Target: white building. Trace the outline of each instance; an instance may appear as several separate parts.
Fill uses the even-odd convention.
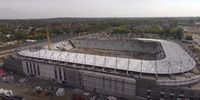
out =
[[[113,50],[123,50],[125,49],[144,53],[145,52],[151,53],[157,55],[166,55],[154,60],[129,58],[110,56],[81,53],[73,52],[69,50],[67,51],[49,50],[45,49],[37,50],[26,49],[18,52],[18,54],[22,59],[23,71],[27,74],[31,74],[44,79],[49,79],[64,83],[70,86],[81,88],[87,91],[120,97],[123,97],[131,99],[135,98],[137,78],[146,78],[150,79],[155,80],[157,85],[165,85],[169,86],[184,85],[191,84],[200,80],[200,76],[192,74],[191,76],[192,78],[185,77],[184,74],[190,71],[195,68],[196,64],[194,60],[177,44],[169,41],[152,39],[139,39],[136,41],[143,41],[144,45],[139,45],[134,42],[122,42],[116,42],[108,41],[104,42],[100,41],[92,42],[88,40],[71,40],[74,46],[79,48],[88,47],[86,48],[100,49],[109,48]],[[155,48],[157,50],[163,50],[162,52],[158,53],[154,51],[154,47],[143,47],[149,42],[155,42],[162,45],[160,48]],[[64,42],[60,42],[61,46]],[[176,79],[172,79],[174,75]]]

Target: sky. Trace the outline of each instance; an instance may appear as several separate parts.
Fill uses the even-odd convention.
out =
[[[0,0],[0,19],[26,19],[45,18],[66,17],[93,17],[91,18],[98,17],[152,17],[193,17],[200,16],[200,0]]]

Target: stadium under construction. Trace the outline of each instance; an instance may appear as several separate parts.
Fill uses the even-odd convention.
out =
[[[152,88],[153,86],[156,87],[164,86],[168,87],[179,86],[187,86],[195,83],[200,80],[200,73],[193,71],[197,69],[195,60],[178,44],[174,42],[165,40],[156,39],[140,38],[124,39],[120,39],[116,37],[108,37],[102,36],[98,34],[93,34],[95,35],[91,35],[64,40],[54,43],[50,45],[43,45],[26,48],[27,47],[22,48],[17,52],[18,56],[22,59],[22,64],[23,72],[28,75],[34,75],[39,78],[49,80],[54,80],[61,83],[74,87],[84,89],[84,90],[100,94],[111,95],[124,98],[131,99],[131,100],[137,97],[155,98],[162,97],[175,98],[172,96],[179,96],[179,94],[184,94],[185,97],[192,94],[185,94],[181,92],[176,94],[173,89],[168,91],[161,88]],[[154,93],[154,90],[158,91],[158,93]],[[196,95],[198,94],[194,94],[193,97]]]

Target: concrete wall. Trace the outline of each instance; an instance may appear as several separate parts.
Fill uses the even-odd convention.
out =
[[[182,80],[157,80],[157,84],[159,85],[168,86],[179,86],[184,85],[193,84],[199,81],[200,79],[200,75],[195,75],[197,76],[193,76],[190,78]]]
[[[47,79],[47,78],[50,79],[55,79],[54,68],[55,67],[51,65],[50,67],[48,64],[47,64],[35,62],[29,61],[23,61],[25,60],[22,61],[23,69],[24,73],[28,75],[29,75],[31,74],[36,76],[40,78]],[[29,73],[27,69],[27,68],[30,68],[29,69]],[[27,67],[27,63],[28,65],[28,67]],[[32,68],[32,73],[31,71]],[[35,69],[34,67],[35,65]]]
[[[139,100],[143,99],[144,100],[200,100],[200,91],[198,90],[197,90],[190,88],[183,87],[179,86],[175,86],[171,87],[172,86],[167,86],[157,85],[155,80],[153,81],[154,80],[140,79],[142,80],[137,80],[137,85],[136,85],[137,87],[136,94]]]
[[[138,40],[134,40],[130,41],[126,40],[119,41],[115,40],[94,40],[90,39],[92,40],[86,39],[88,40],[83,39],[80,39],[76,40],[72,40],[72,43],[76,46],[74,47],[87,48],[91,48],[102,49],[117,50],[121,50],[130,51],[139,52],[150,53],[154,53],[158,52],[159,49],[157,49],[158,45],[158,43],[140,41]]]
[[[64,68],[66,73],[65,76],[66,76],[66,80],[65,81],[67,85],[72,86],[79,88],[81,87],[80,79],[81,77],[80,78],[80,74],[79,70],[75,70],[70,68]]]
[[[113,95],[119,97],[123,97],[128,98],[133,100],[135,98],[136,84],[136,80],[132,78],[128,78],[114,75],[111,75],[99,73],[88,71],[82,71],[82,80],[83,84],[82,85],[84,89],[85,90],[90,91],[107,95]]]
[[[97,72],[87,71],[79,69],[74,69],[60,66],[47,64],[34,62],[28,61],[23,60],[23,69],[24,73],[29,74],[31,74],[30,69],[28,73],[27,68],[27,67],[26,63],[31,64],[35,63],[35,64],[39,66],[40,71],[40,75],[38,75],[38,70],[36,71],[36,75],[34,72],[33,74],[40,78],[47,79],[55,79],[56,81],[65,83],[67,85],[72,86],[77,88],[81,88],[87,91],[108,95],[127,98],[132,100],[133,99],[135,98],[136,84],[136,80],[132,78],[123,77],[119,76],[101,73]]]

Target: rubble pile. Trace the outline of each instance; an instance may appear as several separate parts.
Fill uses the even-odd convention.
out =
[[[9,90],[1,88],[0,90],[0,94],[2,94],[6,96],[13,96],[13,91],[11,90]]]

